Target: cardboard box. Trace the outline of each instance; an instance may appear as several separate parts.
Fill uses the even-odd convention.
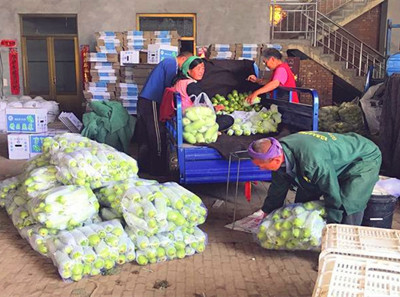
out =
[[[125,40],[126,39],[128,38],[131,39],[150,39],[152,36],[152,31],[125,31],[123,35]]]
[[[177,31],[150,31],[151,38],[172,38],[179,39],[180,37],[180,36]]]
[[[116,38],[112,39],[97,39],[97,46],[101,46],[112,47],[122,46],[123,42],[124,42],[123,39],[119,39]]]
[[[149,45],[148,48],[148,56],[147,63],[152,64],[156,64],[160,63],[163,59],[167,58],[176,57],[178,54],[178,47],[165,45]]]
[[[28,159],[30,158],[30,151],[29,134],[10,134],[7,136],[8,142],[8,151],[9,159],[19,160]]]
[[[121,66],[124,66],[126,64],[138,64],[140,63],[139,56],[139,51],[135,50],[131,51],[121,51],[120,55],[120,62]]]
[[[168,38],[154,38],[156,39],[151,39],[151,44],[160,44],[164,45],[179,46],[179,41],[178,39]]]
[[[90,71],[90,75],[93,76],[117,76],[119,75],[119,71],[118,69],[108,68],[101,68],[97,69],[91,69]]]
[[[117,63],[119,62],[118,58],[118,54],[96,53],[89,53],[88,61],[91,62],[113,62]]]
[[[235,57],[235,53],[230,51],[226,51],[220,52],[212,51],[210,55],[210,59],[234,59]]]
[[[93,81],[91,82],[102,83],[116,83],[120,81],[119,76],[92,76],[91,80]]]
[[[106,31],[99,31],[101,32],[96,32],[95,35],[96,39],[123,39],[123,34],[122,32]]]
[[[115,99],[115,94],[114,92],[100,91],[83,91],[84,97],[85,99],[104,100],[110,100]]]
[[[120,65],[119,63],[103,62],[93,62],[91,63],[90,64],[90,69],[120,69]]]
[[[58,134],[65,133],[69,130],[58,131],[54,130],[50,130],[45,134],[10,134],[7,136],[8,140],[8,145],[9,159],[18,160],[28,159],[42,153],[42,148],[43,140],[48,137],[52,137]]]
[[[85,89],[88,90],[92,88],[106,88],[108,92],[109,91],[115,91],[116,84],[115,83],[99,82],[87,82],[89,83],[85,83]]]
[[[124,42],[123,46],[125,50],[139,50],[148,49],[148,45],[151,44],[151,39],[136,39],[134,40],[128,40],[125,42]]]
[[[61,122],[72,132],[74,133],[78,133],[82,130],[83,126],[82,122],[71,112],[62,112],[58,117]]]
[[[236,44],[212,44],[211,47],[211,51],[222,52],[235,52],[236,48]]]
[[[113,54],[117,54],[121,52],[123,49],[123,47],[121,46],[112,47],[102,46],[96,46],[96,51],[99,53]]]
[[[27,108],[6,108],[7,132],[10,133],[40,133],[47,132],[47,109]]]

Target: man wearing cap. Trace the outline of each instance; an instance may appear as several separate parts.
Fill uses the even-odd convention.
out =
[[[267,214],[276,209],[282,207],[290,186],[297,186],[295,202],[303,203],[308,201],[317,200],[323,195],[327,211],[327,223],[340,223],[352,225],[361,225],[364,211],[378,177],[381,161],[381,153],[378,147],[371,141],[355,133],[342,134],[308,131],[296,133],[282,138],[279,141],[271,137],[258,140],[249,145],[248,152],[254,164],[263,169],[272,171],[272,181],[262,209]]]

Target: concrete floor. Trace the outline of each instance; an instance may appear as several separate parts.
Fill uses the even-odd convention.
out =
[[[215,199],[225,199],[225,184],[217,185],[197,185],[188,188],[201,196],[209,210],[209,214],[206,223],[200,227],[208,234],[209,243],[204,253],[183,259],[150,265],[142,267],[132,263],[117,267],[111,275],[93,277],[74,283],[63,283],[50,260],[33,251],[25,240],[21,239],[4,210],[0,210],[0,293],[0,297],[18,296],[73,296],[77,297],[110,296],[130,296],[141,297],[146,296],[209,297],[213,296],[290,297],[310,297],[317,275],[316,268],[318,252],[299,252],[267,251],[257,245],[250,234],[230,230],[223,227],[232,221],[233,205],[231,196],[227,207],[212,208]],[[259,209],[266,194],[265,184],[254,187],[252,200],[249,204],[241,195],[238,208],[238,218],[243,217]],[[17,174],[21,171],[23,162],[6,160],[5,136],[0,134],[0,179]],[[155,282],[165,280],[171,285],[165,289],[153,289]],[[395,217],[394,228],[400,228],[400,216],[397,210]],[[239,193],[243,193],[242,186]]]

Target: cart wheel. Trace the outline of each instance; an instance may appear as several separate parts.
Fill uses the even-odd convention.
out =
[[[171,179],[175,181],[179,181],[179,167],[177,154],[176,150],[171,149],[169,145],[167,151],[168,168],[168,172]]]

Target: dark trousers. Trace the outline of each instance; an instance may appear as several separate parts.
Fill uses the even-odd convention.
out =
[[[167,174],[166,136],[166,129],[164,123],[158,122],[160,105],[154,101],[139,97],[137,107],[136,137],[138,144],[138,160],[139,172],[143,173],[144,172],[156,176],[162,176]]]

